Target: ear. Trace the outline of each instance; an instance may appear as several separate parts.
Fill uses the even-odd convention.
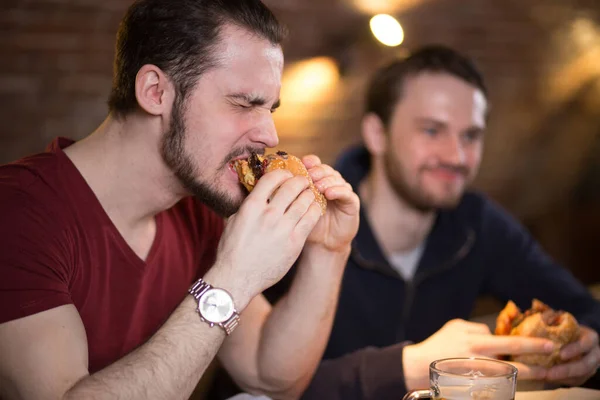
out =
[[[381,119],[375,113],[369,113],[364,116],[362,120],[362,137],[366,147],[372,155],[379,155],[384,153],[385,151],[387,140],[385,127]]]
[[[135,87],[136,98],[139,105],[144,111],[152,115],[160,115],[170,110],[171,104],[174,98],[174,90],[173,85],[161,69],[154,65],[149,64],[141,67],[136,76]]]

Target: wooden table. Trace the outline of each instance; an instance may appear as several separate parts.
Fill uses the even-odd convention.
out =
[[[596,390],[580,388],[568,388],[562,389],[536,391],[524,391],[516,393],[515,400],[600,400],[600,391]]]

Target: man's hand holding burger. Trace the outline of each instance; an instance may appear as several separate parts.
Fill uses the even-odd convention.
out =
[[[358,229],[359,215],[359,200],[349,184],[331,167],[322,163],[317,156],[306,156],[302,160],[283,152],[267,156],[253,155],[247,160],[238,161],[235,165],[240,181],[250,192],[237,213],[230,217],[219,246],[216,266],[223,272],[224,268],[232,269],[231,274],[243,275],[243,279],[234,279],[244,284],[239,287],[229,287],[239,308],[243,309],[252,298],[277,282],[287,273],[304,248],[304,257],[318,262],[309,262],[315,269],[314,274],[319,273],[317,264],[334,259],[346,259],[350,250],[350,244]],[[343,268],[345,262],[334,262]]]

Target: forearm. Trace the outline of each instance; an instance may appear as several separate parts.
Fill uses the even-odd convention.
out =
[[[288,293],[274,307],[264,326],[257,357],[261,376],[277,382],[283,387],[293,387],[297,393],[305,388],[312,376],[320,360],[329,336],[332,323],[335,313],[341,280],[350,250],[338,253],[331,253],[316,247],[306,248],[299,261],[296,276]]]
[[[355,400],[375,400],[400,399],[406,392],[404,381],[403,358],[407,343],[398,343],[398,344],[383,348],[366,347],[339,358],[326,360],[321,362],[313,379],[303,395],[302,399]]]
[[[150,340],[133,352],[102,370],[81,380],[65,394],[64,399],[184,399],[188,399],[202,375],[214,357],[226,334],[219,328],[211,328],[201,321],[195,310],[196,304],[191,295],[186,298]]]

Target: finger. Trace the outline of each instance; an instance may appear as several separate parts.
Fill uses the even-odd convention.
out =
[[[313,229],[321,217],[321,208],[316,201],[313,201],[307,211],[299,221],[295,228],[295,232],[302,236],[303,240],[305,240]]]
[[[309,180],[302,176],[296,176],[290,179],[289,179],[282,184],[274,194],[270,201],[270,205],[284,214],[294,200],[296,200],[303,191],[309,187]]]
[[[316,183],[322,179],[331,176],[336,176],[341,178],[341,174],[330,166],[325,164],[321,164],[308,170],[309,173],[314,183]]]
[[[541,380],[545,379],[548,369],[542,367],[529,365],[518,362],[512,362],[504,361],[518,369],[518,379],[527,380]],[[481,358],[496,360],[498,360],[498,358],[483,355]]]
[[[329,188],[322,192],[326,199],[332,201],[337,200],[341,200],[342,202],[349,201],[353,201],[358,200],[357,195],[350,189],[345,186],[334,186]]]
[[[595,373],[600,363],[600,349],[596,348],[578,360],[570,362],[552,367],[548,372],[547,379],[553,381],[557,381],[576,378],[586,377]]]
[[[578,356],[589,352],[598,345],[598,334],[594,331],[590,329],[585,327],[581,327],[581,335],[579,339],[575,342],[571,343],[567,345],[561,350],[560,355],[563,360],[569,360],[574,358]]]
[[[307,169],[310,169],[318,165],[322,164],[322,163],[319,157],[315,155],[309,155],[302,157],[302,159],[301,160]]]
[[[248,201],[253,202],[265,203],[280,186],[286,181],[293,177],[293,175],[289,170],[279,169],[270,172],[261,177],[248,197]]]
[[[301,219],[308,210],[311,204],[315,202],[315,198],[313,193],[310,189],[306,189],[292,202],[286,211],[284,215],[287,218],[293,221],[295,226],[300,219]]]
[[[466,328],[467,332],[478,334],[491,334],[491,332],[487,324],[465,321],[467,323]]]
[[[518,379],[523,380],[542,380],[546,379],[547,373],[548,370],[542,367],[536,366],[527,365],[522,363],[514,362],[509,362],[518,369]]]
[[[357,195],[353,191],[348,189],[345,187],[333,187],[328,189],[324,194],[325,198],[329,201],[336,201],[336,205],[337,209],[346,214],[355,214],[359,211],[360,207],[360,201]]]
[[[551,353],[556,347],[555,343],[547,339],[531,337],[507,336],[482,335],[473,345],[474,349],[485,354],[500,355],[516,355],[532,353]]]
[[[325,192],[329,188],[335,186],[342,186],[340,187],[346,186],[345,181],[341,176],[335,175],[331,175],[323,178],[318,181],[313,181],[315,186],[321,193]]]

